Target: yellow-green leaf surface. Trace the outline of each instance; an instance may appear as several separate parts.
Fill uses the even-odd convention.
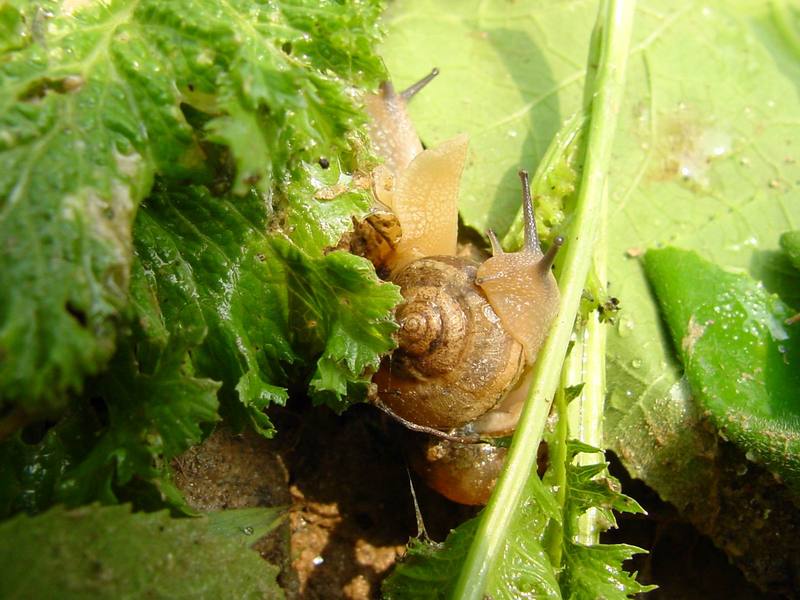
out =
[[[699,415],[691,402],[638,258],[645,248],[667,243],[698,250],[720,265],[744,268],[791,304],[798,302],[789,262],[777,251],[779,234],[800,224],[800,158],[795,141],[800,138],[800,56],[792,42],[798,12],[791,7],[775,12],[765,3],[649,1],[638,3],[627,80],[609,182],[609,293],[622,303],[618,325],[609,337],[609,396],[606,413],[607,439],[634,473],[644,477],[664,495],[681,505],[704,485],[700,477],[682,477],[676,473],[697,474],[694,450],[699,444],[693,427]],[[430,145],[464,130],[471,136],[469,160],[462,185],[461,212],[466,224],[482,230],[490,226],[503,232],[513,218],[519,191],[512,174],[520,167],[533,168],[563,121],[580,106],[585,64],[596,3],[580,0],[555,3],[536,0],[452,3],[430,0],[422,2],[396,2],[390,10],[384,54],[390,72],[400,88],[436,65],[443,74],[412,102],[411,113],[424,141]]]

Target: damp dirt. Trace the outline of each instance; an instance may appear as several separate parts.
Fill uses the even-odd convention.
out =
[[[474,514],[476,509],[455,504],[435,494],[409,473],[398,427],[373,408],[360,404],[339,417],[327,409],[307,404],[290,408],[276,407],[270,415],[279,432],[271,441],[249,431],[235,433],[221,426],[203,443],[175,460],[176,481],[192,506],[202,511],[261,506],[286,508],[283,523],[254,546],[266,561],[281,567],[279,582],[289,599],[309,600],[342,598],[352,600],[380,598],[380,584],[403,553],[409,538],[418,534],[418,522],[411,491],[412,481],[417,495],[420,512],[429,536],[439,542],[454,527]],[[608,541],[631,543],[652,549],[650,554],[637,557],[628,567],[639,571],[641,581],[660,584],[660,589],[644,597],[653,600],[669,599],[690,600],[696,599],[769,600],[786,596],[767,595],[751,585],[725,555],[640,482],[626,478],[619,463],[613,463],[613,474],[623,477],[623,489],[638,500],[649,511],[649,517],[621,517],[619,529],[608,534]]]

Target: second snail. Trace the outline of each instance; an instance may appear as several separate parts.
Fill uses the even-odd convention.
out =
[[[412,452],[411,463],[429,484],[451,500],[467,504],[485,504],[502,467],[506,449],[485,443],[464,443],[469,440],[511,435],[516,425],[530,384],[530,369],[559,309],[559,291],[551,268],[562,238],[557,238],[547,252],[543,253],[537,233],[527,173],[520,170],[525,235],[523,247],[515,252],[504,252],[493,231],[487,232],[493,256],[481,262],[458,255],[458,195],[461,176],[467,156],[468,137],[464,134],[424,150],[406,110],[406,103],[437,75],[437,70],[399,94],[388,81],[364,100],[371,119],[369,129],[372,144],[385,163],[373,173],[373,191],[377,205],[396,220],[399,232],[368,257],[400,288],[404,299],[396,309],[398,348],[384,360],[374,380],[377,385],[377,403],[409,428],[434,434],[423,448]]]

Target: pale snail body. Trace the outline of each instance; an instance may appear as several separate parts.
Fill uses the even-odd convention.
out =
[[[461,504],[478,505],[485,504],[492,491],[501,472],[507,453],[507,449],[484,443],[465,444],[431,437],[427,441],[412,446],[410,453],[410,462],[415,471],[420,474],[429,485],[448,498]]]
[[[370,133],[373,144],[386,162],[373,176],[375,197],[396,214],[403,235],[387,260],[391,280],[399,286],[405,299],[396,309],[398,347],[376,375],[379,402],[407,424],[441,431],[460,430],[490,436],[506,435],[514,431],[530,381],[528,366],[532,365],[558,310],[558,287],[550,269],[560,240],[544,255],[537,237],[526,173],[523,178],[525,227],[525,245],[519,252],[505,253],[489,231],[494,256],[481,263],[457,257],[458,189],[466,158],[467,140],[464,134],[424,151],[405,109],[405,102],[435,75],[436,71],[401,94],[396,94],[389,83],[382,84],[380,93],[367,99],[367,108],[372,118]],[[453,445],[441,440],[430,446],[424,462],[415,461],[416,468],[431,486],[453,500],[469,504],[485,503],[500,471],[505,450],[488,444]]]

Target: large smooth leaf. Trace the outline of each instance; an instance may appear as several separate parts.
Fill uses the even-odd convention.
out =
[[[745,268],[792,304],[799,288],[787,260],[777,252],[779,234],[800,223],[800,201],[796,192],[800,169],[793,144],[800,132],[800,63],[791,43],[783,36],[766,4],[717,2],[671,2],[650,0],[638,4],[631,57],[609,185],[609,293],[622,302],[618,325],[609,337],[609,395],[606,413],[607,440],[631,469],[679,506],[704,495],[706,461],[700,456],[709,444],[698,424],[701,415],[692,402],[637,256],[646,248],[668,243],[699,250],[721,265]],[[411,114],[424,140],[431,144],[463,130],[471,135],[470,154],[462,189],[461,210],[465,223],[481,230],[490,225],[502,231],[514,217],[518,191],[511,174],[520,166],[533,167],[561,122],[580,106],[585,59],[596,4],[580,0],[554,3],[531,0],[509,4],[498,2],[466,2],[454,7],[445,2],[394,3],[385,50],[387,65],[400,88],[435,64],[443,75],[411,103]]]

